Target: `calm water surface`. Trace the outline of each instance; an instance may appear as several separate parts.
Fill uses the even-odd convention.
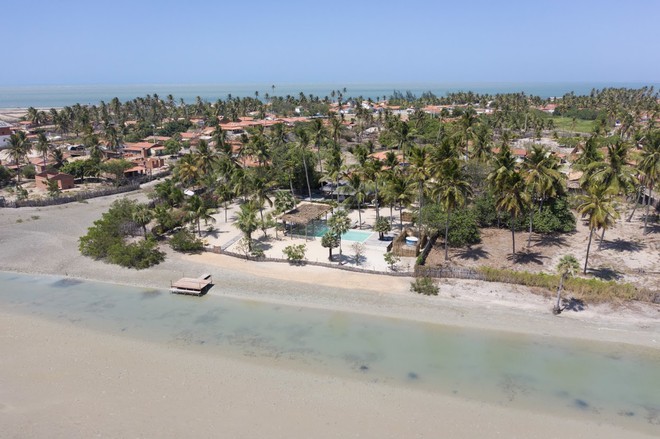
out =
[[[272,362],[379,383],[402,385],[489,403],[600,421],[660,434],[660,350],[618,344],[576,341],[537,336],[481,331],[340,312],[318,310],[213,296],[195,298],[172,295],[167,292],[45,276],[29,276],[0,272],[0,306],[5,310],[70,322],[78,326],[150,341],[225,355],[250,357],[251,361]]]

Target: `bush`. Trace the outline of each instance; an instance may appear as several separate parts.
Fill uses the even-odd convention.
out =
[[[157,264],[164,260],[164,253],[157,249],[157,244],[153,238],[151,238],[135,243],[125,244],[124,241],[115,243],[108,251],[108,258],[109,262],[128,268],[144,269]]]
[[[533,231],[538,233],[571,232],[575,230],[576,222],[576,218],[570,210],[569,204],[567,198],[563,198],[554,200],[543,207],[540,212],[537,211],[533,216]]]
[[[21,171],[24,177],[28,179],[34,179],[36,175],[36,170],[34,165],[30,164],[25,166],[24,166]]]
[[[282,252],[290,263],[299,264],[305,259],[306,247],[305,243],[298,245],[290,245],[284,248]]]
[[[185,252],[190,253],[199,252],[204,249],[204,245],[202,241],[194,236],[194,234],[189,231],[184,229],[177,232],[173,235],[169,242],[172,249],[179,252]]]
[[[164,254],[158,250],[156,242],[152,239],[130,244],[124,242],[125,237],[139,233],[140,229],[133,220],[133,214],[137,207],[137,202],[123,198],[114,202],[109,210],[89,228],[87,234],[79,238],[79,250],[83,255],[97,259],[102,259],[114,264],[137,269],[147,268],[164,260]]]
[[[433,278],[427,277],[418,277],[411,283],[409,291],[429,296],[430,295],[438,295],[439,289],[436,282]]]
[[[4,166],[0,166],[0,187],[1,187],[7,184],[11,181],[12,177],[12,175],[10,171],[6,168]]]
[[[461,209],[451,213],[449,220],[448,241],[450,247],[461,247],[478,243],[481,241],[477,218],[477,215],[474,209]],[[433,234],[436,232],[444,239],[445,234],[446,214],[440,205],[436,204],[432,204],[424,207],[423,212],[424,222]]]

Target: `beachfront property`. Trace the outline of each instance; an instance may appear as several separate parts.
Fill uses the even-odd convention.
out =
[[[9,140],[10,136],[12,133],[12,126],[4,121],[0,121],[0,150],[9,146]]]

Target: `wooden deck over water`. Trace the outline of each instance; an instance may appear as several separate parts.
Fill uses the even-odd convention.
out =
[[[180,279],[175,282],[171,282],[171,286],[170,289],[171,293],[200,296],[204,294],[213,284],[211,274],[205,274],[197,278],[189,278],[185,277]]]

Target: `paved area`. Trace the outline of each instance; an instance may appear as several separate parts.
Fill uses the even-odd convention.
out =
[[[358,266],[362,268],[383,271],[388,271],[389,267],[383,257],[391,240],[399,233],[398,213],[394,211],[394,229],[386,235],[384,240],[379,240],[379,234],[373,231],[376,215],[375,208],[366,208],[361,211],[362,226],[355,226],[352,230],[371,232],[367,239],[361,243],[363,247],[363,255],[358,262],[355,257],[355,249],[356,241],[342,239],[342,250],[341,263],[345,265]],[[306,244],[306,259],[310,261],[340,263],[339,248],[333,249],[333,261],[328,260],[329,253],[328,249],[321,246],[321,238],[309,236],[286,235],[272,228],[267,230],[266,237],[260,229],[254,233],[253,237],[261,247],[267,257],[278,258],[284,258],[283,250],[286,246],[302,244]],[[214,216],[216,222],[206,231],[202,230],[202,238],[207,245],[219,246],[226,250],[239,252],[239,244],[242,234],[234,224],[237,213],[240,209],[238,204],[234,203],[228,208],[226,223],[224,209],[220,208]],[[414,267],[415,258],[402,258],[396,266],[399,270],[407,271]],[[352,224],[358,225],[358,210],[352,210],[349,214]],[[381,209],[380,215],[389,218],[389,209]]]

